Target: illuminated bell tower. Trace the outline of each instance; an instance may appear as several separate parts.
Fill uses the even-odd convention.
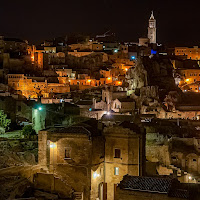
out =
[[[149,20],[148,35],[148,37],[150,41],[150,43],[156,43],[156,21],[153,14],[153,12],[152,10],[151,16]]]

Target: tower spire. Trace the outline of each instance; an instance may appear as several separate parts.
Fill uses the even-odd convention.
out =
[[[153,10],[151,11],[151,15],[150,19],[154,19]]]
[[[151,16],[149,20],[148,35],[148,37],[150,41],[150,43],[156,43],[156,21],[153,14],[153,10],[151,13]]]

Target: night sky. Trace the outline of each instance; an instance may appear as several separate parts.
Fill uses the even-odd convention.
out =
[[[200,2],[195,4],[194,1],[181,1],[177,0],[171,1],[167,0],[136,0],[56,0],[52,1],[40,0],[6,0],[8,1],[2,0],[0,6],[0,34],[9,37],[17,37],[22,39],[26,39],[34,43],[42,40],[65,35],[71,32],[81,32],[87,34],[101,34],[107,30],[111,30],[117,34],[121,40],[125,41],[129,40],[137,42],[139,37],[144,37],[147,33],[148,20],[153,9],[154,11],[157,22],[157,41],[164,44],[187,45],[200,45],[200,17],[199,10]]]

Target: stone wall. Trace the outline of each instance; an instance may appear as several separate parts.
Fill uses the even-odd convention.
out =
[[[170,156],[169,149],[168,145],[146,145],[146,159],[151,162],[159,162],[168,166],[169,164],[170,166]]]
[[[42,190],[48,192],[57,193],[64,198],[71,198],[72,196],[73,190],[71,186],[67,184],[67,181],[62,181],[64,180],[60,179],[59,178],[54,176],[54,174],[38,173],[34,175],[34,187],[40,190]]]

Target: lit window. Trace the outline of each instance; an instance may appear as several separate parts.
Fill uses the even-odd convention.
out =
[[[121,158],[121,150],[119,149],[115,149],[115,154],[114,158]]]
[[[114,167],[114,175],[119,175],[119,168],[118,167]]]

